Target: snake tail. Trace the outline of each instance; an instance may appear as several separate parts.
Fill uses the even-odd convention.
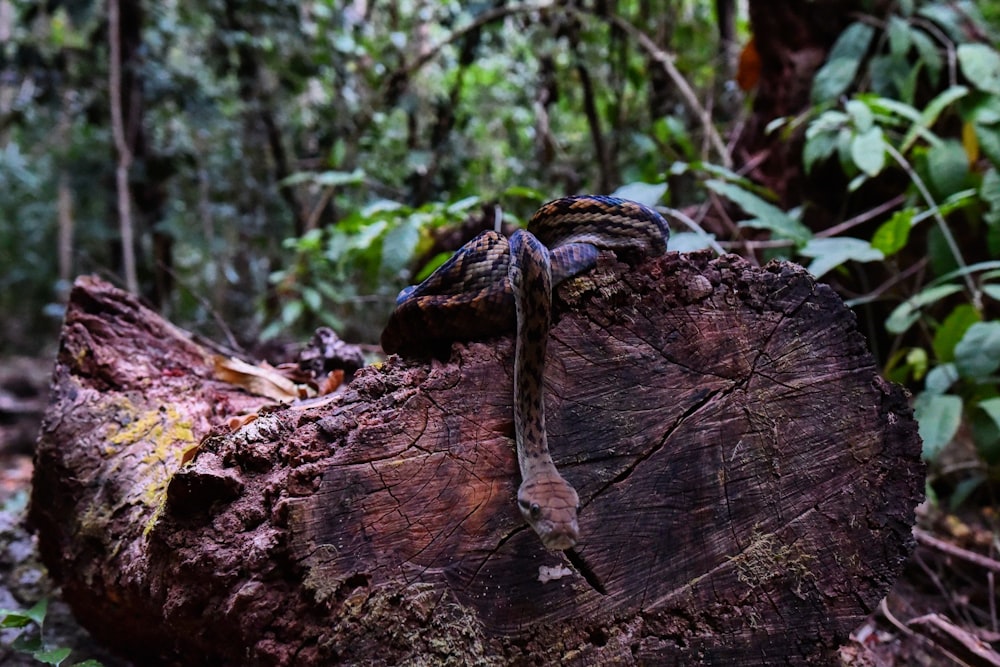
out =
[[[551,320],[552,276],[548,250],[533,234],[519,230],[510,238],[510,257],[508,275],[514,298],[516,317],[514,384],[515,389],[514,420],[518,459],[522,480],[518,493],[518,506],[527,523],[535,530],[546,549],[561,550],[573,547],[579,538],[577,515],[579,500],[577,492],[562,476],[555,467],[548,448],[545,423],[543,381],[548,337]]]

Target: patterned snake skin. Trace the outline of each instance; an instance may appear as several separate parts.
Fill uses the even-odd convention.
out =
[[[384,351],[421,356],[437,343],[497,336],[516,327],[514,382],[514,420],[518,460],[522,481],[517,500],[520,511],[548,549],[571,549],[579,538],[577,493],[556,469],[548,449],[545,427],[543,381],[553,286],[594,266],[601,250],[610,250],[633,259],[665,254],[670,231],[666,222],[657,212],[637,203],[611,197],[587,195],[558,199],[542,206],[531,219],[526,230],[516,231],[509,241],[493,231],[484,232],[464,246],[422,283],[402,290],[381,340]]]

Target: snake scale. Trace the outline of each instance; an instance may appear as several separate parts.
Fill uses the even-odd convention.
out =
[[[635,202],[606,196],[586,195],[557,199],[542,206],[531,218],[526,230],[518,230],[508,240],[494,231],[485,231],[469,242],[421,284],[403,289],[380,341],[386,353],[425,355],[433,346],[453,341],[492,337],[515,328],[514,417],[517,455],[522,481],[517,494],[518,507],[527,522],[536,532],[547,549],[561,550],[573,547],[579,538],[577,493],[555,467],[548,448],[545,426],[543,383],[553,285],[595,267],[600,250],[610,250],[633,260],[665,254],[670,231],[666,222],[656,211]]]

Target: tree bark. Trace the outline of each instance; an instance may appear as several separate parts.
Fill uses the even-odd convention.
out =
[[[344,393],[320,406],[274,407],[214,378],[209,354],[121,291],[88,277],[77,281],[68,310],[49,408],[38,446],[31,512],[43,556],[80,619],[96,636],[138,662],[200,664],[560,664],[830,664],[837,647],[886,593],[912,548],[913,509],[924,493],[919,438],[904,391],[880,379],[853,317],[834,293],[794,265],[774,263],[757,270],[738,258],[670,254],[631,270],[605,257],[595,271],[560,287],[545,379],[549,439],[557,466],[581,494],[581,543],[571,552],[547,552],[520,517],[514,501],[518,480],[512,439],[510,338],[453,345],[448,361],[390,360],[361,370]],[[229,416],[249,410],[259,417],[234,431],[224,425]]]

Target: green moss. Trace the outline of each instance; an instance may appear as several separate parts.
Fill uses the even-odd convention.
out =
[[[796,592],[800,590],[802,582],[807,578],[813,577],[810,567],[812,562],[816,560],[815,556],[803,552],[792,545],[781,543],[773,533],[761,533],[755,529],[751,536],[750,544],[737,556],[729,559],[737,565],[737,578],[752,589],[779,577],[788,577],[796,582]]]

